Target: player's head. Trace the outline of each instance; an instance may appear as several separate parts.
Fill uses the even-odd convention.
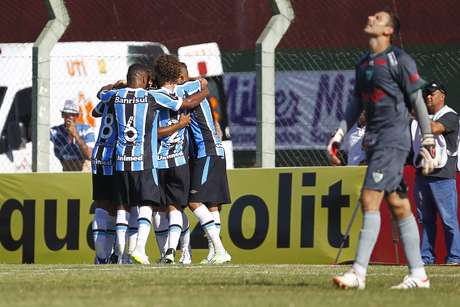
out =
[[[387,37],[391,42],[391,39],[399,34],[400,26],[400,22],[398,17],[394,13],[386,11],[380,11],[368,17],[368,21],[363,31],[372,36],[378,37],[380,36]]]
[[[155,74],[153,70],[149,69],[149,81],[147,87],[149,89],[157,89],[158,87],[158,86]]]
[[[149,69],[145,65],[139,64],[136,63],[129,66],[127,76],[127,83],[128,87],[135,88],[145,88],[148,86],[150,79],[150,74],[151,76]]]
[[[423,89],[423,95],[429,114],[434,114],[442,108],[445,104],[445,98],[447,94],[447,90],[443,85],[436,81],[432,81],[426,85]]]
[[[189,79],[188,70],[186,64],[182,62],[180,62],[180,65],[181,69],[179,78],[178,83],[183,83],[188,81]]]
[[[154,70],[157,82],[160,87],[168,83],[174,84],[178,82],[181,72],[181,65],[179,61],[176,56],[170,55],[161,55],[155,60]]]

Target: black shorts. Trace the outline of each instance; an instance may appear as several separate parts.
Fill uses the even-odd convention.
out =
[[[384,191],[386,194],[398,191],[402,188],[404,184],[403,177],[404,165],[409,151],[393,148],[383,148],[385,149],[369,150],[367,154],[368,167],[366,173],[363,187],[368,189],[375,190]]]
[[[160,204],[160,191],[157,183],[158,181],[157,175],[155,169],[148,169],[150,170],[136,171],[116,171],[114,176],[115,186],[115,199],[118,204],[125,204],[130,206],[151,205]]]
[[[102,200],[112,201],[114,198],[114,176],[112,175],[92,174],[93,200],[97,201]]]
[[[227,177],[225,157],[217,156],[208,156],[194,160],[190,160],[190,185],[189,202],[201,202],[205,204],[225,204],[231,202]]]
[[[190,173],[188,163],[183,165],[169,168],[165,169],[158,169],[159,183],[162,194],[161,206],[165,207],[170,204],[180,205],[182,208],[187,207],[188,203],[188,195],[190,187]]]

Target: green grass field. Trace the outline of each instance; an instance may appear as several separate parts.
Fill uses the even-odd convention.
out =
[[[392,285],[400,282],[407,271],[405,267],[385,266],[371,266],[367,280],[367,289],[363,291],[345,291],[334,288],[330,278],[335,274],[345,271],[349,266],[281,265],[275,265],[165,266],[106,265],[102,266],[86,265],[8,265],[2,264],[0,268],[0,306],[183,306],[341,306],[460,306],[460,267],[427,267],[433,289],[425,290],[397,291],[387,289]]]

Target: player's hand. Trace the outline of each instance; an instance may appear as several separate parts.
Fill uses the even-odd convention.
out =
[[[421,162],[420,163],[422,170],[422,174],[426,176],[432,173],[439,163],[435,156],[434,158],[432,155],[425,147],[421,147],[420,153],[419,154],[421,158]]]
[[[426,176],[433,172],[436,167],[440,164],[436,158],[436,154],[435,141],[433,134],[425,134],[422,136],[421,147],[419,154],[420,165],[422,169],[422,174]]]
[[[201,90],[201,91],[207,95],[209,95],[208,83],[206,79],[202,78],[201,80],[200,78]]]
[[[330,140],[327,146],[327,149],[330,161],[332,165],[336,166],[341,165],[341,162],[337,154],[340,147],[340,143],[342,142],[344,135],[344,133],[342,129],[338,129]]]
[[[189,114],[181,114],[179,120],[179,124],[182,126],[180,127],[185,127],[190,125],[191,120],[190,116],[190,112]]]
[[[422,137],[421,146],[426,149],[433,159],[434,158],[436,157],[435,140],[433,134],[424,134]]]
[[[119,80],[113,84],[113,89],[119,89],[127,87],[127,83],[126,80]]]

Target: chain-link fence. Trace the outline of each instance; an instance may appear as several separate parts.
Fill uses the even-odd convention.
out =
[[[32,48],[31,44],[0,44],[0,65],[1,69],[0,78],[0,105],[1,109],[0,116],[0,151],[0,172],[30,172],[31,168],[32,146],[31,147],[32,131],[31,121],[32,103]]]
[[[224,76],[215,77],[218,101],[219,118],[233,144],[235,167],[250,167],[255,164],[256,118],[255,43],[272,14],[271,1],[214,1],[210,6],[208,2],[179,0],[168,5],[163,1],[66,1],[71,21],[69,28],[53,52],[51,66],[51,90],[50,127],[65,123],[60,111],[66,100],[72,100],[80,106],[77,124],[88,125],[97,134],[98,122],[89,115],[97,101],[95,94],[102,85],[124,78],[128,66],[138,55],[152,62],[152,47],[139,41],[160,42],[175,54],[181,46],[217,41],[220,50]],[[447,103],[460,111],[460,104],[456,101],[460,91],[456,84],[460,76],[460,35],[456,25],[457,0],[421,1],[414,6],[408,1],[386,0],[370,0],[363,2],[348,0],[301,1],[291,0],[296,17],[276,51],[276,166],[291,166],[328,165],[325,146],[331,132],[341,119],[354,84],[354,65],[367,46],[366,37],[362,30],[368,15],[382,9],[394,10],[401,16],[402,36],[395,43],[403,46],[417,61],[422,77],[429,80],[437,79],[448,87]],[[4,124],[0,139],[0,172],[31,171],[31,128],[32,44],[10,44],[24,38],[33,41],[46,21],[46,13],[40,0],[29,4],[37,16],[28,22],[26,34],[19,32],[21,17],[0,19],[0,27],[11,30],[0,34],[0,48],[0,101],[1,105],[0,124]],[[63,166],[56,157],[54,144],[50,142],[51,171],[61,171]],[[213,68],[199,61],[193,64],[200,73]],[[120,43],[78,43],[75,41],[96,41],[100,40],[124,41]],[[0,3],[0,9],[7,5],[18,5],[16,0]],[[13,14],[22,14],[23,10],[13,10]],[[36,29],[33,35],[27,36],[31,29]],[[75,141],[68,138],[68,142],[75,145]],[[81,161],[74,165],[79,169]]]
[[[50,120],[50,158],[49,171],[90,171],[90,163],[91,149],[94,145],[100,122],[90,114],[98,101],[96,94],[102,86],[125,78],[128,66],[133,63],[140,62],[152,65],[155,58],[160,54],[170,52],[163,45],[156,43],[128,42],[74,42],[72,43],[60,43],[55,46],[51,54],[50,71],[50,106],[49,110]],[[30,172],[32,163],[32,44],[12,44],[0,44],[0,60],[2,71],[0,83],[0,98],[3,114],[8,114],[3,121],[4,126],[0,141],[0,172]]]
[[[294,23],[283,40],[277,54],[277,130],[277,166],[308,165],[328,165],[327,157],[324,150],[332,132],[343,117],[344,111],[354,87],[354,65],[367,49],[367,36],[362,32],[368,16],[383,9],[395,12],[401,19],[401,36],[395,39],[395,44],[404,48],[416,61],[422,77],[428,80],[436,79],[445,84],[451,91],[451,99],[447,102],[459,109],[460,105],[456,100],[460,93],[456,85],[460,77],[460,50],[459,46],[460,38],[435,30],[438,25],[423,19],[443,20],[441,28],[456,27],[449,11],[455,7],[454,1],[442,1],[435,3],[424,1],[419,8],[412,6],[406,1],[398,1],[392,0],[378,4],[373,1],[358,4],[351,1],[292,1],[297,19],[308,19],[307,26],[301,28]]]
[[[368,16],[383,9],[395,12],[401,19],[401,36],[395,40],[395,44],[402,47],[416,59],[421,76],[427,80],[436,79],[448,86],[449,92],[447,103],[460,111],[460,105],[457,98],[460,94],[460,88],[456,85],[460,77],[460,36],[451,31],[457,27],[452,12],[458,8],[458,2],[449,0],[435,2],[423,1],[416,6],[411,5],[410,1],[368,1],[362,2],[325,0],[327,1],[291,1],[296,17],[276,50],[276,166],[306,166],[329,165],[325,149],[330,136],[342,118],[354,86],[354,67],[359,58],[367,49],[367,38],[363,31]],[[224,62],[229,72],[225,75],[227,88],[229,117],[232,130],[236,161],[238,166],[252,166],[255,162],[255,106],[256,102],[255,73],[247,69],[255,59],[252,52],[239,51],[225,54]]]

